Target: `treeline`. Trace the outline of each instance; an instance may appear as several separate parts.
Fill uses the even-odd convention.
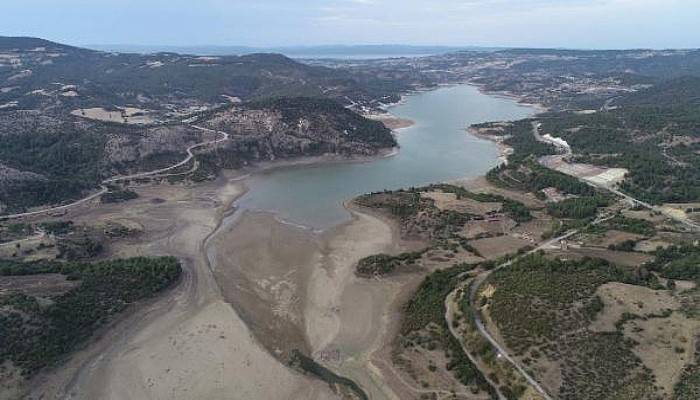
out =
[[[469,199],[480,202],[498,202],[502,203],[502,211],[515,221],[520,223],[529,221],[533,219],[532,215],[526,205],[521,202],[506,198],[502,196],[488,193],[473,193],[459,186],[444,184],[435,184],[423,189],[424,191],[436,189],[446,193],[452,193],[456,195],[458,199],[468,198]]]
[[[634,218],[629,218],[622,215],[618,215],[610,220],[606,221],[605,225],[607,229],[627,232],[646,236],[650,236],[654,235],[656,231],[655,226],[651,221]]]
[[[109,187],[109,191],[103,194],[100,199],[102,203],[120,203],[124,202],[138,198],[138,194],[132,190],[127,188],[123,188],[118,186]]]
[[[595,191],[592,187],[580,181],[576,178],[544,167],[531,160],[528,160],[520,164],[515,164],[501,165],[491,170],[487,174],[487,179],[492,183],[498,186],[518,189],[533,192],[541,199],[545,198],[545,194],[540,191],[546,188],[552,187],[563,193],[585,196],[593,195]]]
[[[690,244],[684,244],[671,246],[667,248],[658,248],[655,253],[655,259],[647,265],[651,269],[658,272],[662,277],[677,280],[691,280],[700,283],[700,247]]]
[[[30,376],[42,368],[54,365],[88,339],[96,329],[108,322],[112,316],[139,300],[152,296],[175,283],[182,272],[179,262],[174,257],[148,258],[140,257],[95,263],[19,263],[4,261],[0,262],[0,275],[37,275],[55,273],[66,275],[67,279],[79,281],[77,286],[65,293],[50,298],[51,302],[40,301],[35,297],[17,292],[0,297],[0,350],[0,364],[8,361],[21,369],[24,376]]]
[[[366,277],[386,275],[404,267],[415,265],[425,252],[426,251],[417,251],[415,252],[407,252],[394,256],[386,254],[378,254],[369,256],[364,258],[359,261],[356,270],[357,274],[361,276]]]
[[[34,131],[17,134],[0,134],[0,163],[19,170],[35,173],[39,176],[4,181],[0,186],[0,202],[8,206],[8,212],[22,211],[30,207],[50,203],[56,203],[69,199],[77,199],[85,191],[97,186],[101,178],[100,172],[105,140],[101,135],[95,135],[72,130],[67,123],[63,132],[52,132]]]
[[[609,200],[606,196],[599,195],[589,196],[565,199],[559,202],[549,204],[547,208],[549,214],[557,218],[578,219],[583,219],[595,217],[597,213],[598,208],[609,205]]]
[[[700,135],[700,104],[698,94],[700,90],[700,79],[694,78],[660,84],[650,89],[635,93],[618,100],[622,107],[611,111],[583,115],[570,112],[552,113],[542,118],[542,131],[562,138],[567,141],[577,156],[576,161],[612,167],[624,168],[630,171],[621,185],[622,190],[639,199],[656,204],[667,202],[692,202],[700,200],[700,144],[694,140]]]
[[[495,128],[491,135],[505,137],[503,143],[512,148],[513,152],[508,155],[508,164],[518,164],[530,158],[538,158],[546,155],[557,154],[557,148],[551,144],[535,140],[533,133],[533,119],[524,119],[505,124],[484,123],[472,125],[474,128]],[[497,125],[498,130],[495,129]]]
[[[420,193],[415,189],[402,190],[371,193],[357,197],[355,200],[359,205],[370,208],[384,209],[394,216],[400,219],[407,218],[416,214],[421,209],[432,205],[431,201],[421,197]]]
[[[400,333],[404,341],[410,341],[412,336],[417,332],[433,324],[440,328],[434,338],[445,352],[448,361],[447,367],[463,385],[474,385],[490,394],[495,399],[495,393],[476,366],[475,367],[464,353],[458,341],[450,334],[445,317],[445,299],[450,292],[455,289],[459,281],[457,276],[464,272],[474,268],[474,265],[457,265],[451,268],[436,271],[425,278],[415,293],[405,306],[401,324]]]

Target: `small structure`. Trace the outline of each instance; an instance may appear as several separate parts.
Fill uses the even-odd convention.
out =
[[[560,246],[562,251],[568,251],[568,241],[566,239],[562,239],[560,242]]]

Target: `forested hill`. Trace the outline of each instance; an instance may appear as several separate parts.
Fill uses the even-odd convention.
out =
[[[344,106],[352,104],[380,104],[394,99],[399,90],[389,84],[372,84],[379,79],[355,79],[350,72],[325,67],[305,65],[278,54],[254,54],[242,56],[205,57],[167,53],[150,55],[107,53],[63,45],[40,39],[0,37],[0,214],[21,211],[34,206],[59,203],[79,198],[97,187],[103,179],[116,175],[152,170],[172,165],[185,157],[188,146],[213,139],[212,134],[193,127],[194,123],[227,131],[232,137],[221,146],[217,158],[208,160],[201,172],[205,178],[221,167],[237,167],[258,161],[332,153],[348,156],[377,154],[381,149],[396,145],[391,132],[378,122],[368,120]]]
[[[616,100],[615,104],[623,106],[643,106],[666,107],[691,106],[700,106],[700,76],[686,76],[663,81],[645,90],[629,94]],[[700,67],[697,72],[700,74]]]
[[[16,38],[0,37],[0,109],[32,109],[47,108],[68,110],[91,107],[134,106],[143,109],[183,114],[194,110],[232,101],[246,101],[274,97],[307,96],[324,96],[348,105],[352,102],[371,103],[378,100],[390,101],[397,91],[376,79],[361,82],[345,71],[303,64],[278,54],[256,54],[240,56],[205,57],[167,53],[146,55],[136,54],[107,53],[67,46],[35,38]]]
[[[42,47],[54,49],[59,49],[57,48],[66,49],[71,48],[71,46],[61,44],[40,38],[26,37],[12,37],[0,36],[0,51],[30,51]]]

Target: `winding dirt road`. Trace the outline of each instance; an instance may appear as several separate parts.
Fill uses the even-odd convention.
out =
[[[71,203],[59,206],[49,207],[29,212],[19,213],[0,216],[0,221],[38,215],[53,212],[60,211],[86,203],[108,192],[108,189],[106,185],[129,180],[147,177],[152,177],[177,168],[190,162],[194,157],[193,150],[203,147],[223,142],[229,139],[229,134],[222,131],[216,131],[202,127],[193,125],[190,127],[203,131],[218,133],[222,134],[223,137],[215,140],[198,143],[191,146],[186,149],[187,157],[181,161],[168,167],[155,170],[124,176],[117,176],[106,179],[101,182],[99,191]],[[190,172],[196,171],[197,164]]]

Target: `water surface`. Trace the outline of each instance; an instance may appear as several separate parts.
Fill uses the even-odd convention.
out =
[[[460,85],[409,95],[404,103],[391,108],[391,114],[415,121],[415,125],[400,131],[397,137],[401,150],[396,156],[365,162],[329,163],[276,169],[254,175],[248,182],[250,190],[237,204],[245,209],[256,209],[274,211],[284,220],[317,229],[326,229],[348,220],[350,215],[343,207],[343,202],[364,193],[386,189],[395,189],[482,175],[498,164],[498,149],[494,143],[471,136],[465,130],[470,124],[498,120],[513,120],[527,117],[533,114],[534,109],[517,103],[510,99],[482,94],[474,86]]]

